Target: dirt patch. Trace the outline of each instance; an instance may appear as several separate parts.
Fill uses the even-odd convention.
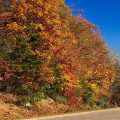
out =
[[[11,103],[6,103],[7,98],[7,94],[3,93],[0,93],[0,120],[5,120],[15,118],[23,118],[25,113],[27,117],[28,116],[30,115],[30,111],[29,111],[26,109],[22,107],[19,107]]]
[[[23,107],[19,107],[12,103],[5,102],[8,100],[8,95],[4,93],[1,93],[0,91],[0,120],[5,120],[19,118],[35,117],[39,116],[44,115],[58,114],[67,112],[69,110],[69,106],[68,105],[55,103],[51,98],[48,98],[37,103],[37,105],[35,106],[31,105],[33,106],[28,110],[28,108]]]

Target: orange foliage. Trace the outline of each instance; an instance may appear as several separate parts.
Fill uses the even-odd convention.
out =
[[[115,68],[111,65],[111,61],[109,57],[110,52],[106,43],[102,38],[101,33],[97,25],[92,24],[80,15],[74,16],[71,13],[69,8],[65,6],[64,2],[61,0],[17,0],[19,1],[14,0],[10,0],[11,12],[7,13],[4,13],[4,18],[6,18],[7,24],[6,26],[10,34],[30,37],[30,33],[25,33],[25,29],[29,27],[33,29],[32,34],[39,34],[41,38],[37,43],[37,48],[33,49],[31,44],[27,43],[31,49],[31,53],[34,53],[44,57],[45,61],[40,68],[41,72],[38,81],[45,81],[51,84],[53,84],[55,77],[52,67],[49,66],[52,59],[58,66],[60,70],[60,76],[62,84],[61,90],[66,91],[73,90],[73,87],[79,87],[79,78],[80,78],[90,85],[90,89],[94,92],[93,96],[100,95],[98,94],[108,95],[109,87],[114,80],[115,76]],[[64,14],[66,10],[68,14]],[[80,95],[80,101],[81,99],[81,93]],[[78,95],[76,99],[79,99]]]

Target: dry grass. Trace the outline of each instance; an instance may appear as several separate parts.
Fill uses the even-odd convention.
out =
[[[19,118],[25,118],[34,117],[46,115],[51,115],[64,113],[68,111],[69,107],[68,105],[60,104],[56,103],[52,101],[52,103],[49,99],[47,100],[48,99],[39,102],[38,101],[37,106],[33,106],[29,111],[27,108],[23,107],[19,107],[14,104],[10,103],[6,103],[7,97],[8,96],[4,93],[1,93],[0,91],[0,120],[7,120]]]

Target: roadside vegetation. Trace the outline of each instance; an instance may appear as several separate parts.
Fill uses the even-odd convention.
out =
[[[0,108],[0,112],[1,116],[8,115],[5,119],[10,118],[30,116],[48,114],[55,114],[82,110],[101,109],[114,107],[120,105],[120,89],[120,65],[119,60],[112,56],[112,50],[110,50],[107,44],[103,39],[99,27],[91,23],[85,18],[80,14],[75,15],[77,16],[72,15],[71,9],[65,5],[64,0],[1,0],[0,3],[0,71],[0,100],[1,104],[5,105],[4,109],[7,105],[8,109],[2,113],[3,107]],[[20,115],[13,116],[18,113]]]

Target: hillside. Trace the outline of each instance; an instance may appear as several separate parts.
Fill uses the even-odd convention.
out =
[[[0,84],[1,104],[3,104],[0,109],[2,114],[9,117],[21,117],[37,115],[46,114],[50,112],[50,114],[59,113],[63,113],[69,111],[89,109],[98,109],[112,107],[119,103],[119,97],[116,97],[114,93],[118,93],[117,92],[115,87],[113,91],[113,83],[115,84],[119,75],[119,62],[116,68],[117,61],[113,55],[112,57],[112,50],[110,50],[106,42],[103,38],[100,31],[98,26],[93,24],[84,18],[82,14],[72,15],[71,9],[65,5],[64,0],[5,0],[7,1],[1,0],[0,3],[1,10],[0,19]],[[48,106],[44,106],[44,101],[49,101]],[[30,110],[25,109],[26,105],[30,106]],[[51,99],[54,102],[49,103]]]

